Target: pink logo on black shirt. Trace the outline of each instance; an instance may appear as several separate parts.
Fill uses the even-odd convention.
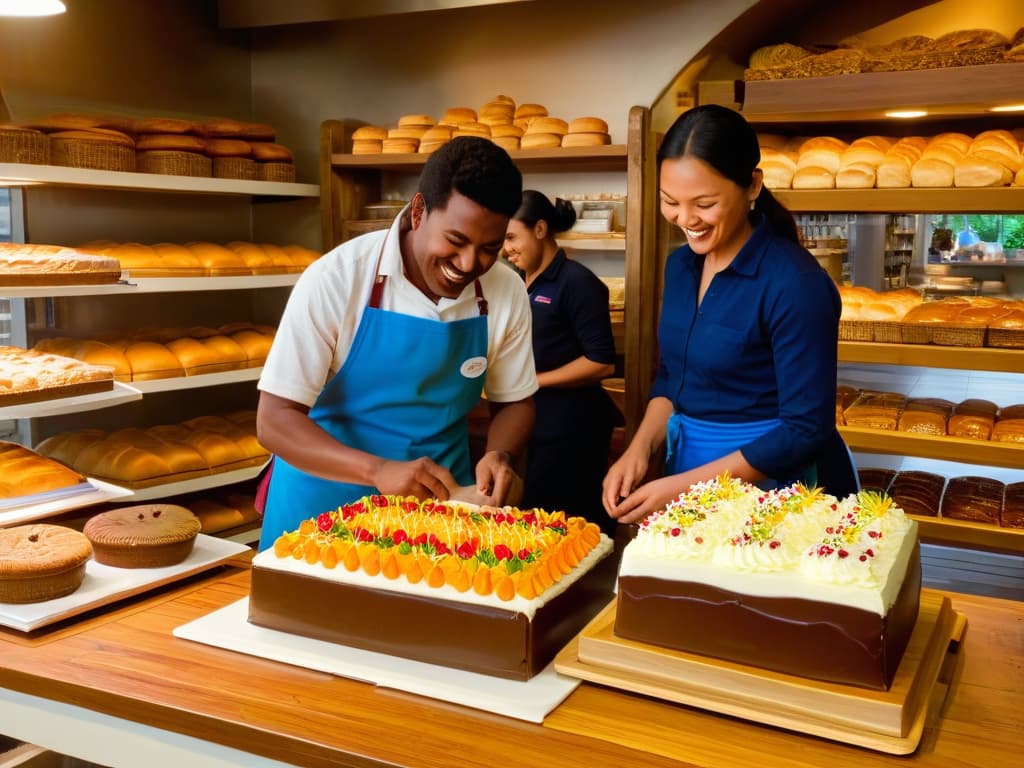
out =
[[[546,296],[538,295],[533,298],[536,303],[549,304],[551,303],[551,298]]]

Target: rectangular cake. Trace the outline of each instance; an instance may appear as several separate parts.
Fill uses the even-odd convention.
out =
[[[885,495],[865,491],[842,500],[799,485],[768,492],[726,476],[692,487],[664,510],[649,516],[624,551],[619,571],[615,634],[624,638],[818,680],[883,690],[889,688],[916,621],[920,594],[920,560],[916,525]]]
[[[615,575],[612,541],[592,523],[557,512],[473,506],[377,495],[304,521],[297,531],[288,532],[253,560],[249,621],[260,626],[350,646],[509,679],[526,680],[541,671],[581,628],[612,600]]]

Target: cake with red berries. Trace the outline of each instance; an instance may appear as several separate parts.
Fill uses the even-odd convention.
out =
[[[615,635],[628,639],[818,680],[882,690],[890,686],[917,619],[920,595],[920,559],[916,524],[885,495],[864,491],[841,500],[800,484],[768,492],[726,475],[694,486],[661,511],[646,518],[634,540],[625,547],[619,569]]]
[[[509,679],[526,680],[540,672],[581,628],[613,599],[615,572],[612,541],[591,522],[564,513],[468,505],[377,494],[306,520],[294,531],[286,532],[253,560],[249,615],[250,623],[317,639]]]

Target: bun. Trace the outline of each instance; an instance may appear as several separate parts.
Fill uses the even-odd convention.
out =
[[[521,139],[516,136],[500,136],[496,137],[492,137],[492,141],[498,146],[504,149],[508,152],[519,150],[521,147]]]
[[[505,124],[501,125],[491,126],[491,138],[513,137],[518,138],[522,136],[524,132],[523,129],[511,124]]]
[[[943,160],[922,157],[911,167],[911,183],[913,187],[921,188],[952,187],[954,182],[954,165]]]
[[[526,134],[533,133],[547,133],[556,134],[563,136],[568,133],[568,123],[561,119],[553,117],[539,116],[532,121],[526,130]]]
[[[779,160],[762,160],[758,167],[762,170],[764,185],[770,189],[789,189],[792,185],[794,171],[792,162],[786,163]]]
[[[353,140],[374,140],[381,141],[389,136],[387,129],[379,126],[371,125],[366,125],[358,128],[353,131],[352,136]]]
[[[258,161],[263,162],[281,162],[290,163],[294,161],[293,151],[282,145],[270,142],[253,142],[250,144],[253,158]]]
[[[428,128],[423,127],[400,127],[387,130],[387,139],[413,139],[420,140]]]
[[[383,142],[380,140],[354,140],[352,146],[352,154],[380,154],[383,150]]]
[[[84,140],[98,142],[104,142],[135,148],[135,141],[128,135],[118,131],[97,128],[86,130],[74,130],[51,133],[49,138],[57,140]]]
[[[399,118],[397,124],[400,127],[420,127],[427,128],[435,125],[435,121],[430,115],[406,115]]]
[[[136,151],[175,151],[201,153],[206,152],[206,144],[203,139],[187,134],[148,134],[140,136],[136,142]]]
[[[443,116],[437,123],[454,126],[458,126],[464,123],[477,122],[477,115],[476,111],[470,108],[462,107],[454,107],[446,110]]]
[[[875,186],[877,173],[875,166],[867,162],[854,162],[840,169],[835,178],[835,187],[840,188],[871,188]]]
[[[194,121],[171,118],[156,117],[154,118],[146,118],[134,121],[133,126],[133,131],[138,134],[179,134],[196,132],[198,127]]]
[[[535,133],[527,132],[520,138],[520,145],[522,149],[556,148],[561,146],[562,136],[558,134],[548,133]]]
[[[514,120],[537,117],[547,116],[548,112],[547,108],[539,104],[529,103],[520,104],[515,110],[514,115]]]
[[[608,134],[608,123],[602,119],[594,117],[581,117],[573,120],[568,124],[568,133],[589,133]]]
[[[835,178],[832,171],[827,168],[818,166],[804,166],[798,168],[793,177],[792,185],[794,189],[830,189],[835,187]]]
[[[598,146],[610,144],[610,136],[606,133],[569,133],[562,137],[562,147],[569,147]]]
[[[491,138],[491,132],[490,126],[476,121],[459,124],[455,127],[452,133],[452,138],[463,136],[476,136],[486,138]]]
[[[876,171],[876,186],[880,188],[907,188],[911,186],[912,180],[911,170],[912,166],[912,161],[903,155],[890,153],[886,157],[878,167]]]

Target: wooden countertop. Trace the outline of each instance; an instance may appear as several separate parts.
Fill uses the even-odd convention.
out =
[[[954,608],[969,618],[964,646],[947,663],[950,697],[938,702],[946,687],[940,687],[921,746],[912,757],[895,757],[777,730],[584,683],[540,726],[174,638],[171,630],[247,595],[250,573],[243,567],[228,567],[29,635],[0,629],[0,687],[41,698],[51,699],[290,763],[307,766],[492,766],[502,764],[561,766],[693,766],[722,768],[745,765],[785,768],[800,766],[1004,766],[1015,760],[1024,726],[1024,603],[952,594]]]

